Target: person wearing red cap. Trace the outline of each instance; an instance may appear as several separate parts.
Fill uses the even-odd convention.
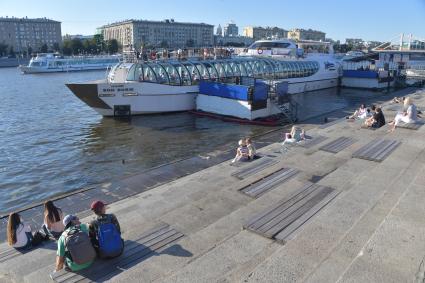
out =
[[[92,243],[100,258],[101,257],[113,257],[119,255],[120,253],[103,251],[103,247],[100,245],[109,245],[109,243],[100,243],[100,238],[107,239],[110,241],[114,242],[114,238],[118,240],[121,247],[121,252],[123,248],[124,243],[121,237],[121,231],[119,222],[114,214],[106,214],[106,205],[102,201],[98,200],[91,203],[91,209],[95,214],[96,218],[90,222],[90,238],[92,239]],[[111,228],[110,224],[112,224],[116,227],[111,229],[106,228],[107,224]],[[108,235],[104,235],[102,238],[102,233],[111,233]],[[116,245],[116,243],[114,244],[111,243],[111,245]]]

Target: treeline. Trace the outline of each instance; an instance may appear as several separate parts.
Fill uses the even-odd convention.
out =
[[[94,35],[93,39],[81,39],[77,38],[71,39],[65,39],[63,42],[62,50],[61,50],[64,55],[69,55],[90,54],[101,54],[106,53],[113,54],[119,52],[119,45],[117,40],[115,39],[105,41],[102,35]]]
[[[113,54],[119,52],[119,46],[118,41],[114,39],[105,41],[102,35],[96,35],[90,39],[81,39],[77,38],[71,39],[64,39],[61,47],[59,43],[54,43],[51,47],[44,43],[39,49],[34,49],[30,46],[19,54],[25,57],[25,56],[35,53],[59,52],[65,55],[72,55],[93,54],[91,55],[110,53],[108,54]],[[15,57],[18,53],[14,51],[13,47],[6,44],[0,42],[0,57],[3,57],[7,56],[11,57]]]

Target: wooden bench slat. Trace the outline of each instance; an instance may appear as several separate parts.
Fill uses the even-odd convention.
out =
[[[274,159],[264,157],[260,158],[260,159],[252,161],[252,163],[248,166],[244,167],[243,169],[239,170],[231,175],[239,179],[243,179],[249,176],[259,172],[272,165],[278,163],[278,161]]]
[[[388,147],[383,151],[379,154],[375,156],[374,155],[374,159],[380,162],[382,161],[394,151],[401,143],[397,141],[392,141],[394,142],[390,143]]]
[[[293,221],[305,212],[305,207],[309,207],[312,203],[316,203],[318,199],[319,200],[323,199],[329,192],[322,187],[316,185],[316,187],[312,194],[310,194],[292,206],[285,210],[277,217],[276,217],[258,229],[261,232],[267,237],[272,238],[276,234],[282,230]]]
[[[296,169],[288,168],[284,168],[264,178],[258,182],[249,185],[239,190],[252,197],[257,198],[267,192],[279,185],[285,182],[300,172]]]
[[[401,143],[397,141],[391,140],[380,139],[376,139],[369,143],[353,153],[352,157],[378,162],[382,161],[392,153]]]
[[[314,146],[319,144],[328,139],[328,137],[323,136],[320,135],[316,136],[311,139],[307,139],[298,143],[302,147],[306,148],[310,148]]]
[[[333,153],[337,153],[348,147],[356,142],[357,141],[353,138],[345,137],[339,137],[333,141],[319,148],[321,150]]]
[[[366,156],[373,153],[373,152],[377,150],[381,147],[385,145],[387,142],[387,141],[383,139],[378,138],[374,140],[365,145],[353,153],[353,157],[357,156]]]
[[[284,242],[287,241],[290,236],[303,225],[315,215],[325,206],[337,196],[340,192],[335,190],[334,190],[329,194],[321,201],[311,208],[308,212],[304,214],[296,220],[289,225],[275,236],[274,238],[278,241]]]
[[[302,194],[304,194],[308,193],[308,190],[312,187],[313,183],[307,183],[296,192],[291,195],[288,199],[285,199],[279,202],[263,212],[256,215],[251,219],[244,225],[244,228],[247,229],[253,225],[268,214],[278,209],[283,205],[292,199],[296,198],[297,197],[303,197]]]
[[[281,222],[280,222],[273,227],[267,231],[265,232],[265,236],[271,238],[278,234],[280,232],[311,209],[319,202],[327,196],[330,192],[331,191],[325,190],[321,190],[319,194],[310,199],[302,206],[286,217],[281,220]]]
[[[139,260],[143,260],[143,259],[148,257],[157,252],[161,249],[176,241],[185,235],[181,233],[177,232],[168,237],[161,240],[150,246],[150,250],[145,250],[132,256],[133,257],[128,257],[124,260],[119,262],[114,268],[115,269],[108,270],[108,274],[102,274],[102,277],[96,278],[96,281],[104,281],[101,279],[108,279],[120,273],[123,269],[127,269],[130,265]]]
[[[173,229],[167,224],[163,224],[144,233],[133,240],[126,240],[131,242],[125,244],[124,251],[120,257],[106,260],[98,260],[89,268],[76,273],[62,270],[53,274],[52,279],[57,282],[90,282],[94,280],[96,281],[101,277],[109,275],[113,272],[121,272],[119,266],[127,264],[129,262],[133,262],[145,256],[155,252],[155,248],[170,243],[176,239],[183,237],[183,234]]]
[[[397,128],[409,129],[414,130],[418,130],[421,126],[425,124],[425,121],[423,120],[419,120],[413,123],[403,123],[403,122],[397,125]]]
[[[336,190],[326,187],[311,183],[308,183],[301,188],[301,192],[292,196],[290,199],[286,198],[282,201],[261,213],[252,220],[251,220],[243,227],[262,236],[274,239],[279,235],[278,240],[282,241],[289,235],[300,227],[312,217],[322,208],[330,202],[338,193]],[[285,230],[285,234],[281,232]]]
[[[305,199],[308,199],[310,195],[314,195],[317,194],[317,186],[316,184],[312,184],[303,194],[300,194],[284,203],[277,209],[267,215],[252,225],[250,228],[251,229],[257,230],[261,232],[262,230],[267,229],[267,227],[273,223],[274,219],[280,215],[288,210],[290,210],[297,207],[305,201]]]

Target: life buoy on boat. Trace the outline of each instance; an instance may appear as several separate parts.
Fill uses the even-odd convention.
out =
[[[258,47],[257,52],[260,56],[263,52],[263,49],[259,48]]]

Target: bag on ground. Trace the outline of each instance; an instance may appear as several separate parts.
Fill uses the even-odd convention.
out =
[[[96,253],[89,238],[88,234],[82,231],[77,227],[73,227],[67,234],[65,238],[65,247],[71,257],[72,261],[77,264],[84,264],[92,261],[96,258]]]

